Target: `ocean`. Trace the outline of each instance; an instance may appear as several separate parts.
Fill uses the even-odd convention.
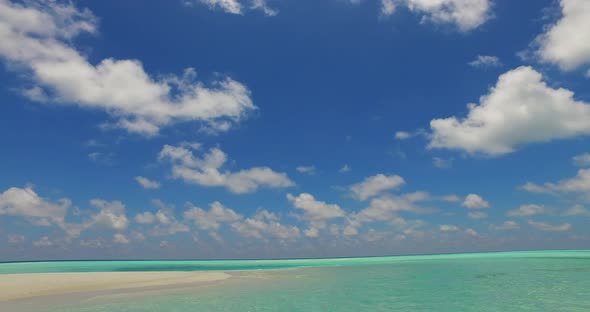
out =
[[[84,261],[5,263],[0,264],[0,274],[55,272],[191,271],[218,270],[229,272],[233,277],[227,280],[193,288],[189,287],[156,291],[102,294],[98,296],[70,296],[70,300],[56,299],[37,311],[46,312],[120,312],[161,311],[180,312],[213,311],[445,311],[590,311],[590,251],[537,251],[533,252],[514,252],[382,257],[325,259],[190,261]]]

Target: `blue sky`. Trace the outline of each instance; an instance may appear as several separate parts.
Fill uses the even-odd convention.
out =
[[[0,143],[0,260],[127,258],[243,258],[372,255],[527,249],[582,249],[590,247],[590,148],[590,93],[587,88],[590,72],[590,8],[585,1],[401,0],[244,1],[240,0],[144,1],[0,1]]]

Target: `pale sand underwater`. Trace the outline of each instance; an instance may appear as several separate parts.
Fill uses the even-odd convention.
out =
[[[35,297],[53,295],[61,295],[96,291],[130,289],[136,289],[140,288],[185,285],[191,285],[222,280],[229,278],[229,274],[222,272],[214,272],[100,272],[78,273],[56,273],[0,274],[0,302],[4,302]]]

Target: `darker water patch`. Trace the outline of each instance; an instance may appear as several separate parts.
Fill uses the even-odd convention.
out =
[[[497,278],[499,277],[509,275],[506,273],[486,273],[484,274],[478,274],[474,277],[477,279],[490,279]]]

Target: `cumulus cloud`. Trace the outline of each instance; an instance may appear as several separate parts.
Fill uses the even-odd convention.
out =
[[[482,55],[478,55],[474,60],[468,63],[468,65],[469,65],[476,68],[485,68],[498,67],[502,66],[502,63],[498,57],[494,56]]]
[[[464,230],[464,233],[470,236],[475,237],[479,236],[479,233],[475,230],[471,228],[469,228]]]
[[[585,153],[583,154],[577,155],[573,157],[573,161],[576,166],[583,167],[590,167],[590,153]]]
[[[172,165],[172,176],[188,183],[211,187],[225,187],[231,192],[236,194],[251,193],[257,191],[259,187],[278,188],[286,188],[296,185],[285,173],[276,172],[267,167],[256,167],[249,169],[233,172],[221,169],[227,161],[227,156],[223,151],[218,148],[212,148],[200,158],[196,157],[193,152],[197,146],[177,146],[165,145],[158,156],[161,161],[168,160]]]
[[[100,199],[94,199],[90,201],[91,205],[98,209],[98,211],[79,223],[70,223],[66,221],[67,212],[71,205],[71,201],[67,199],[61,199],[57,203],[53,203],[42,198],[29,187],[22,189],[12,187],[0,195],[0,215],[8,215],[22,217],[39,226],[57,226],[65,232],[68,238],[78,237],[80,233],[93,227],[100,227],[119,231],[123,230],[127,227],[128,223],[124,205],[119,201],[113,201],[111,202]]]
[[[304,231],[304,235],[307,237],[311,238],[315,238],[319,237],[320,234],[319,229],[315,228],[311,227],[313,228],[309,228]]]
[[[129,244],[130,241],[129,240],[125,235],[118,233],[113,235],[113,243],[118,244],[120,244],[124,245]]]
[[[237,15],[243,15],[248,9],[255,10],[259,10],[263,12],[266,16],[274,16],[278,15],[279,11],[270,7],[267,2],[267,0],[247,0],[249,1],[241,0],[184,0],[183,3],[188,6],[192,6],[198,3],[204,5],[208,7],[212,10],[219,10],[225,13]]]
[[[468,194],[461,205],[470,209],[478,209],[489,208],[490,206],[489,202],[488,202],[478,195],[476,194]]]
[[[512,217],[521,217],[537,215],[546,213],[546,208],[541,205],[529,204],[527,205],[522,205],[517,209],[508,211],[505,215]]]
[[[538,230],[544,231],[555,232],[562,232],[571,230],[572,228],[571,224],[567,223],[556,225],[551,224],[542,222],[538,222],[531,220],[527,222],[533,227]]]
[[[274,238],[284,240],[291,240],[300,237],[300,230],[295,226],[282,224],[276,215],[265,210],[261,210],[257,214],[250,218],[231,224],[232,229],[244,237],[263,239]]]
[[[270,16],[274,16],[278,15],[279,11],[270,7],[268,5],[266,0],[252,0],[252,3],[251,8],[261,10],[265,15]]]
[[[61,199],[54,203],[41,198],[30,186],[25,188],[12,187],[0,194],[0,215],[5,215],[22,217],[37,225],[63,225],[67,211],[71,206],[71,201],[68,199]]]
[[[189,67],[182,76],[170,75],[157,79],[146,73],[140,61],[131,59],[121,60],[109,58],[93,64],[70,43],[80,33],[97,33],[96,17],[88,10],[80,10],[71,4],[62,4],[52,1],[27,1],[21,4],[0,0],[0,42],[0,56],[14,68],[25,71],[26,76],[31,78],[34,87],[27,92],[33,100],[104,111],[113,118],[105,127],[123,128],[129,132],[150,136],[157,134],[161,128],[177,122],[195,122],[221,129],[228,129],[230,125],[243,119],[248,112],[256,108],[252,102],[248,88],[242,84],[228,77],[222,77],[208,86],[196,80],[196,72]],[[226,127],[214,127],[221,124]]]
[[[535,43],[538,47],[536,54],[544,62],[556,64],[563,70],[572,70],[582,65],[590,63],[590,33],[584,30],[590,29],[590,3],[585,0],[561,0],[560,3],[562,14],[561,18],[554,24],[547,28],[546,32],[542,34],[537,38]]]
[[[304,215],[303,216],[304,219],[310,221],[323,221],[336,218],[345,217],[345,212],[336,204],[328,204],[322,201],[316,200],[314,196],[308,193],[302,193],[296,197],[291,194],[287,194],[287,199],[291,202],[293,206],[299,209],[303,210]]]
[[[548,182],[540,185],[534,183],[528,182],[524,185],[521,188],[529,192],[536,193],[561,194],[569,193],[573,193],[590,194],[590,169],[580,169],[575,177],[570,178],[561,180],[555,183]]]
[[[108,201],[100,199],[94,199],[90,201],[91,205],[92,205],[99,209],[98,213],[93,215],[91,219],[91,223],[87,226],[95,225],[116,230],[121,231],[127,228],[128,224],[128,220],[126,214],[126,209],[124,205],[119,201]]]
[[[140,184],[143,188],[148,189],[158,189],[162,186],[161,185],[158,181],[151,180],[147,178],[140,176],[136,176],[135,179],[139,185]]]
[[[366,233],[362,235],[362,239],[368,242],[375,242],[383,240],[387,237],[390,233],[386,231],[378,231],[374,229],[370,228]]]
[[[152,200],[153,205],[160,208],[154,213],[148,211],[136,214],[134,219],[136,223],[143,224],[154,224],[151,233],[154,236],[162,236],[173,235],[177,233],[188,232],[190,231],[189,227],[185,224],[177,220],[174,213],[174,207],[171,205],[167,205],[159,199]]]
[[[415,192],[397,196],[390,196],[386,195],[372,199],[369,206],[356,213],[351,215],[351,219],[357,222],[388,221],[397,222],[404,224],[405,220],[401,219],[397,214],[400,212],[423,213],[429,213],[433,211],[432,209],[419,206],[417,203],[431,199],[430,198],[429,194],[424,192]]]
[[[395,11],[396,9],[396,5],[394,1],[395,0],[381,0],[381,15],[384,16],[388,16],[392,15]]]
[[[144,213],[139,213],[135,216],[134,221],[140,224],[150,224],[154,223],[156,219],[155,218],[154,214],[150,212],[142,212]]]
[[[460,31],[470,31],[484,24],[491,16],[491,9],[492,5],[490,0],[402,0],[408,7],[412,11],[423,14],[422,22],[430,22],[440,24],[449,24],[456,25]]]
[[[390,16],[395,13],[397,6],[406,6],[413,12],[422,15],[422,23],[448,24],[456,26],[459,30],[465,32],[470,31],[484,24],[491,16],[491,0],[380,0],[380,16]],[[230,14],[243,15],[247,9],[260,10],[267,16],[276,16],[279,11],[270,7],[265,0],[186,0],[183,2],[188,5],[196,3],[200,3],[205,5],[212,9],[217,9]],[[361,0],[348,0],[353,4],[359,4]]]
[[[220,227],[222,223],[229,223],[241,220],[243,216],[238,214],[233,210],[224,206],[219,202],[216,201],[211,204],[208,211],[188,203],[188,208],[184,213],[184,218],[187,220],[193,221],[200,229],[210,231],[217,231]]]
[[[358,234],[358,230],[355,226],[351,225],[349,225],[343,228],[342,234],[345,236],[354,236]]]
[[[197,0],[200,2],[214,9],[215,8],[219,8],[221,9],[227,13],[236,14],[242,14],[242,5],[236,0]]]
[[[549,87],[543,80],[542,75],[530,67],[525,66],[514,69],[500,76],[496,85],[487,95],[481,97],[480,104],[470,104],[467,117],[460,119],[454,117],[432,120],[430,124],[432,131],[429,148],[459,149],[471,154],[480,153],[491,156],[497,156],[513,152],[516,147],[531,143],[570,138],[577,136],[590,134],[590,104],[575,100],[573,92],[562,88],[556,89]]]
[[[383,174],[377,174],[377,175],[365,178],[363,181],[353,185],[350,187],[350,191],[353,197],[359,200],[363,201],[368,199],[382,192],[387,190],[391,190],[400,188],[404,183],[405,185],[405,180],[401,176],[395,175],[391,175],[387,176]]]

